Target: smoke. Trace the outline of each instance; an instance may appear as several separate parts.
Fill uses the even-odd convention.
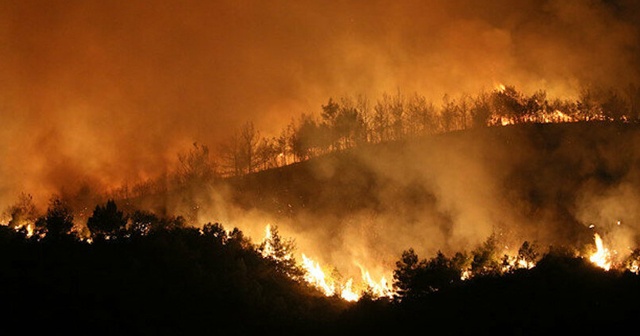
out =
[[[213,146],[229,136],[241,123],[250,120],[267,135],[279,131],[293,116],[316,111],[328,97],[361,94],[373,97],[399,88],[406,92],[418,91],[439,102],[444,92],[453,95],[493,88],[496,83],[509,83],[525,91],[545,89],[552,95],[573,96],[585,85],[624,86],[638,81],[638,9],[633,1],[586,1],[491,1],[383,1],[365,2],[279,1],[266,3],[253,1],[85,2],[3,1],[0,5],[0,93],[2,157],[0,172],[1,203],[6,204],[23,190],[42,198],[64,187],[71,188],[79,179],[95,185],[97,189],[162,174],[175,159],[175,152],[195,141]]]
[[[237,226],[258,242],[262,238],[266,224],[278,225],[283,236],[295,238],[299,251],[323,264],[336,267],[343,275],[358,278],[361,266],[369,270],[374,277],[386,276],[388,280],[402,252],[411,247],[423,258],[430,258],[440,251],[451,257],[455,252],[471,252],[495,233],[501,253],[514,255],[523,242],[535,243],[543,251],[552,246],[562,246],[583,250],[593,243],[593,234],[597,232],[620,261],[637,246],[640,215],[635,207],[640,197],[637,165],[639,154],[637,148],[638,124],[595,123],[573,124],[525,125],[474,130],[361,148],[349,152],[327,156],[251,177],[248,183],[233,184],[206,209],[220,209],[208,213],[198,221],[219,221],[227,226]]]
[[[592,179],[582,185],[577,194],[575,213],[577,218],[583,223],[591,228],[594,233],[599,233],[606,244],[619,253],[621,259],[631,253],[640,240],[640,213],[637,206],[640,195],[638,188],[640,181],[635,159],[638,155],[638,151],[634,144],[638,141],[638,135],[627,135],[625,143],[617,145],[617,154],[601,151],[604,157],[602,165],[606,167],[606,171],[620,172],[618,176],[607,183],[603,183],[602,179]]]
[[[315,113],[328,98],[361,94],[374,98],[385,92],[419,92],[438,104],[444,95],[474,94],[504,82],[528,93],[542,88],[552,96],[575,98],[583,88],[593,86],[623,88],[638,83],[640,10],[634,1],[440,1],[302,1],[165,1],[62,1],[0,1],[0,205],[0,209],[12,204],[20,192],[32,193],[41,208],[52,193],[78,194],[78,190],[101,191],[162,176],[174,167],[176,154],[194,142],[214,146],[227,138],[246,121],[252,121],[264,135],[276,134],[301,113]],[[379,161],[377,153],[364,154],[359,158],[370,171],[374,185],[373,194],[364,203],[373,207],[357,210],[348,217],[297,210],[295,217],[287,219],[234,205],[226,191],[201,190],[197,197],[211,208],[201,213],[200,222],[217,219],[226,226],[238,226],[259,238],[266,222],[282,223],[282,235],[295,235],[301,246],[315,247],[336,264],[362,260],[392,262],[403,248],[420,246],[421,255],[432,255],[439,247],[450,251],[486,238],[496,223],[529,223],[528,213],[544,217],[542,208],[519,196],[530,190],[545,190],[547,180],[522,182],[521,167],[529,158],[523,153],[504,154],[504,147],[464,141],[406,149],[402,154],[387,153],[388,161]],[[594,199],[586,188],[576,211],[581,222],[615,222],[617,207],[636,197],[633,190],[622,184]],[[324,162],[311,176],[328,180],[345,173],[343,169]],[[313,199],[328,202],[335,194],[333,189]],[[415,190],[414,205],[397,201],[410,199],[405,190]],[[490,168],[497,162],[510,169],[499,171]],[[515,138],[525,149],[533,144]],[[505,188],[504,181],[511,181],[517,188]]]

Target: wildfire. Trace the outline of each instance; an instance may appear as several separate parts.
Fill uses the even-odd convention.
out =
[[[357,287],[363,290],[357,290],[354,286],[354,281],[352,277],[343,282],[337,277],[332,276],[331,273],[325,271],[318,262],[302,253],[302,264],[299,266],[305,271],[304,280],[308,283],[322,291],[327,296],[332,296],[337,295],[347,301],[358,301],[366,289],[374,297],[392,297],[394,293],[390,285],[384,276],[378,281],[374,281],[368,270],[359,264],[363,284]],[[274,245],[274,241],[278,241],[280,237],[275,237],[270,225],[267,225],[261,251],[262,255],[266,257],[284,259],[288,260],[292,259],[291,250],[287,251],[284,255],[278,254],[278,247]]]
[[[384,276],[378,281],[374,281],[368,270],[359,265],[361,271],[362,283],[361,287],[365,288],[359,291],[354,288],[354,279],[350,278],[342,284],[339,280],[327,275],[318,262],[302,254],[302,267],[306,270],[305,281],[306,281],[322,291],[327,296],[332,296],[338,294],[343,299],[347,301],[357,301],[362,297],[362,293],[365,289],[374,297],[392,297],[394,294],[391,287]]]
[[[267,225],[265,229],[265,237],[263,241],[264,245],[264,247],[262,251],[262,255],[265,257],[274,255],[274,249],[272,243],[272,235],[271,226]]]
[[[367,286],[375,297],[393,297],[393,292],[386,279],[383,275],[379,281],[374,281],[369,272],[361,266],[360,267],[363,281]]]
[[[326,277],[324,272],[318,263],[307,257],[306,255],[302,254],[303,261],[302,266],[307,272],[304,277],[307,282],[315,286],[323,291],[325,295],[329,296],[333,296],[335,293],[335,283],[331,281]]]
[[[29,237],[33,236],[34,232],[34,225],[32,224],[30,224],[26,226],[27,232],[27,237]]]
[[[338,279],[332,278],[325,273],[317,262],[303,254],[302,255],[302,266],[307,272],[304,279],[309,283],[322,290],[325,295],[332,296],[339,292],[341,298],[347,301],[357,301],[362,297],[362,293],[365,289],[374,297],[393,297],[393,291],[390,286],[385,277],[381,277],[379,281],[375,281],[367,269],[358,264],[362,278],[362,284],[363,290],[359,291],[354,289],[353,278],[350,278],[342,285]]]
[[[365,292],[376,298],[388,297],[392,298],[395,294],[392,287],[383,275],[378,282],[374,280],[369,271],[364,267],[358,264],[361,272],[361,282],[356,283],[353,278],[349,278],[345,281],[329,272],[316,261],[302,253],[302,262],[300,266],[305,272],[304,281],[319,289],[327,296],[338,296],[347,301],[358,301]],[[599,234],[595,232],[594,239],[596,251],[588,257],[591,262],[607,271],[613,267],[617,252],[609,249],[604,245],[602,238]],[[533,260],[520,254],[512,255],[505,251],[501,260],[500,273],[508,273],[520,269],[531,269],[536,266]],[[627,269],[635,274],[639,273],[640,257],[628,262]],[[263,255],[272,257],[276,252],[273,246],[268,244],[263,244]],[[476,276],[471,269],[462,270],[461,280],[466,280]],[[271,228],[267,225],[265,243],[273,240]],[[292,255],[288,254],[282,257],[290,259]]]
[[[353,279],[351,277],[346,283],[344,288],[341,293],[341,296],[344,300],[352,302],[357,301],[360,299],[360,295],[353,290],[352,287],[353,283]]]
[[[543,115],[542,118],[542,122],[544,123],[565,122],[563,123],[570,122],[575,122],[576,120],[572,117],[566,114],[561,111],[556,109],[552,112],[548,114]]]
[[[33,236],[35,232],[35,227],[34,223],[29,222],[29,223],[20,224],[12,227],[17,232],[24,231],[25,234],[27,238],[29,238]],[[1,225],[7,226],[9,224],[5,224],[5,222],[1,222],[0,226]]]
[[[595,233],[594,238],[597,249],[595,253],[590,256],[589,260],[598,266],[608,271],[611,267],[611,253],[609,249],[605,248],[602,240],[599,234]]]
[[[503,261],[502,272],[504,273],[508,272],[512,270],[521,269],[531,269],[535,267],[535,263],[531,261],[528,261],[523,258],[516,256],[510,256],[505,254]]]

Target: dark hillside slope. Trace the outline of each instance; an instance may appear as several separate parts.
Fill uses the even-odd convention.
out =
[[[256,208],[276,216],[292,218],[322,216],[324,225],[338,225],[325,218],[330,214],[344,224],[349,217],[366,212],[368,217],[383,218],[394,225],[408,225],[409,230],[428,226],[450,243],[457,241],[471,241],[477,235],[486,234],[496,227],[552,243],[578,243],[593,239],[586,226],[594,224],[603,231],[616,221],[631,225],[640,214],[637,209],[628,207],[640,194],[640,179],[638,165],[640,157],[640,125],[633,123],[587,122],[558,124],[532,124],[487,128],[452,133],[399,142],[368,146],[323,156],[304,162],[227,181],[231,188],[233,201],[245,209]],[[297,225],[318,225],[308,221],[299,221]]]

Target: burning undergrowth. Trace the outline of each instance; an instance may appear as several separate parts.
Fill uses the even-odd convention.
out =
[[[258,242],[269,224],[279,228],[281,236],[294,239],[297,249],[291,256],[308,275],[299,279],[315,285],[327,295],[356,301],[364,293],[378,297],[392,297],[394,273],[399,255],[410,248],[419,256],[441,255],[452,259],[461,252],[455,264],[460,279],[469,278],[485,267],[498,273],[535,266],[534,258],[522,259],[522,242],[537,243],[539,256],[552,246],[571,247],[577,256],[594,259],[599,265],[636,272],[635,249],[637,245],[637,210],[632,206],[637,198],[637,125],[632,123],[574,123],[544,125],[536,124],[471,130],[358,148],[330,154],[293,165],[230,179],[210,180],[201,174],[168,176],[110,194],[129,220],[128,225],[150,213],[165,218],[160,226],[166,227],[186,225],[201,228],[203,223],[218,222],[239,229]],[[44,219],[28,195],[24,196],[6,211],[6,223],[31,235],[42,234]],[[98,197],[90,193],[61,197],[74,214],[74,232],[84,239],[91,237],[91,230],[86,224]],[[492,252],[483,256],[491,266],[472,267],[474,249],[483,246]]]

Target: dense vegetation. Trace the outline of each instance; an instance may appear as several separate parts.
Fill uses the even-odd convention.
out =
[[[254,244],[237,229],[226,231],[221,224],[207,224],[201,229],[186,227],[181,218],[160,218],[151,213],[139,212],[126,216],[112,201],[96,206],[89,220],[90,238],[80,238],[70,231],[73,214],[62,201],[53,198],[46,213],[37,220],[40,225],[30,237],[24,229],[0,226],[0,288],[5,312],[1,318],[5,328],[30,332],[84,332],[92,334],[200,334],[211,333],[252,334],[267,332],[290,334],[339,334],[391,332],[410,333],[428,331],[440,334],[472,334],[488,332],[503,334],[535,334],[562,331],[589,333],[621,330],[640,313],[640,277],[628,271],[605,271],[594,266],[570,248],[553,248],[543,253],[535,245],[524,242],[518,256],[538,264],[535,268],[504,268],[506,259],[499,255],[494,236],[469,253],[458,253],[450,259],[441,253],[428,260],[420,260],[412,248],[404,252],[394,273],[394,286],[398,294],[392,298],[376,298],[366,293],[357,303],[347,303],[336,297],[326,297],[301,281],[302,271],[294,264],[261,254],[261,244]],[[460,276],[468,263],[476,275],[463,281]],[[277,251],[291,248],[284,243],[273,246]]]
[[[332,320],[345,304],[337,298],[329,298],[291,278],[271,260],[263,257],[237,229],[228,233],[218,224],[207,225],[201,230],[178,226],[176,220],[161,228],[157,221],[144,223],[154,226],[149,232],[133,229],[103,236],[99,230],[92,243],[79,239],[71,234],[56,234],[50,230],[44,237],[38,233],[29,237],[6,226],[0,227],[0,285],[5,313],[1,317],[5,328],[30,332],[58,332],[98,334],[193,334],[225,332],[233,334],[252,334],[261,329],[276,331],[299,330]],[[50,207],[47,224],[54,223],[53,212],[59,211]]]
[[[446,134],[407,142],[399,141],[322,156],[306,162],[223,181],[212,179],[206,160],[206,148],[196,146],[193,152],[182,155],[180,168],[169,178],[171,189],[140,189],[131,195],[96,202],[90,210],[78,206],[78,197],[53,196],[46,211],[39,211],[26,193],[6,212],[7,226],[0,226],[0,286],[4,313],[2,317],[4,327],[32,332],[86,332],[92,334],[196,334],[211,333],[254,334],[267,331],[289,334],[334,334],[435,332],[439,334],[471,334],[491,332],[505,334],[537,334],[555,332],[590,333],[620,331],[634,322],[639,313],[640,279],[629,265],[640,260],[638,250],[618,268],[607,272],[593,265],[583,256],[593,242],[593,232],[571,215],[577,198],[575,191],[587,184],[608,193],[620,186],[636,184],[638,124],[609,122],[503,127]],[[219,223],[192,226],[206,199],[200,197],[199,188],[229,187],[230,201],[246,209],[256,208],[294,218],[303,209],[317,213],[330,212],[338,216],[362,209],[386,209],[378,197],[384,191],[400,210],[429,206],[435,202],[432,189],[403,187],[381,178],[364,161],[365,156],[388,160],[401,165],[399,152],[415,145],[429,155],[441,155],[433,148],[470,151],[471,139],[484,139],[488,148],[499,148],[482,154],[487,161],[499,162],[504,149],[519,149],[515,161],[509,155],[508,165],[496,166],[496,174],[502,174],[509,199],[524,203],[523,211],[539,227],[553,228],[548,235],[559,238],[552,245],[521,241],[518,257],[536,264],[534,268],[504,267],[509,261],[498,248],[495,235],[466,251],[440,252],[421,259],[410,245],[397,259],[393,282],[397,295],[391,299],[374,297],[366,293],[357,303],[348,303],[337,297],[327,297],[301,280],[303,273],[295,263],[274,259],[261,253],[261,242],[252,242],[238,229],[227,230]],[[195,211],[176,216],[168,206],[176,201]],[[317,174],[317,166],[328,164],[341,174]],[[464,270],[471,270],[474,276],[462,281]],[[522,178],[536,172],[536,178]]]

